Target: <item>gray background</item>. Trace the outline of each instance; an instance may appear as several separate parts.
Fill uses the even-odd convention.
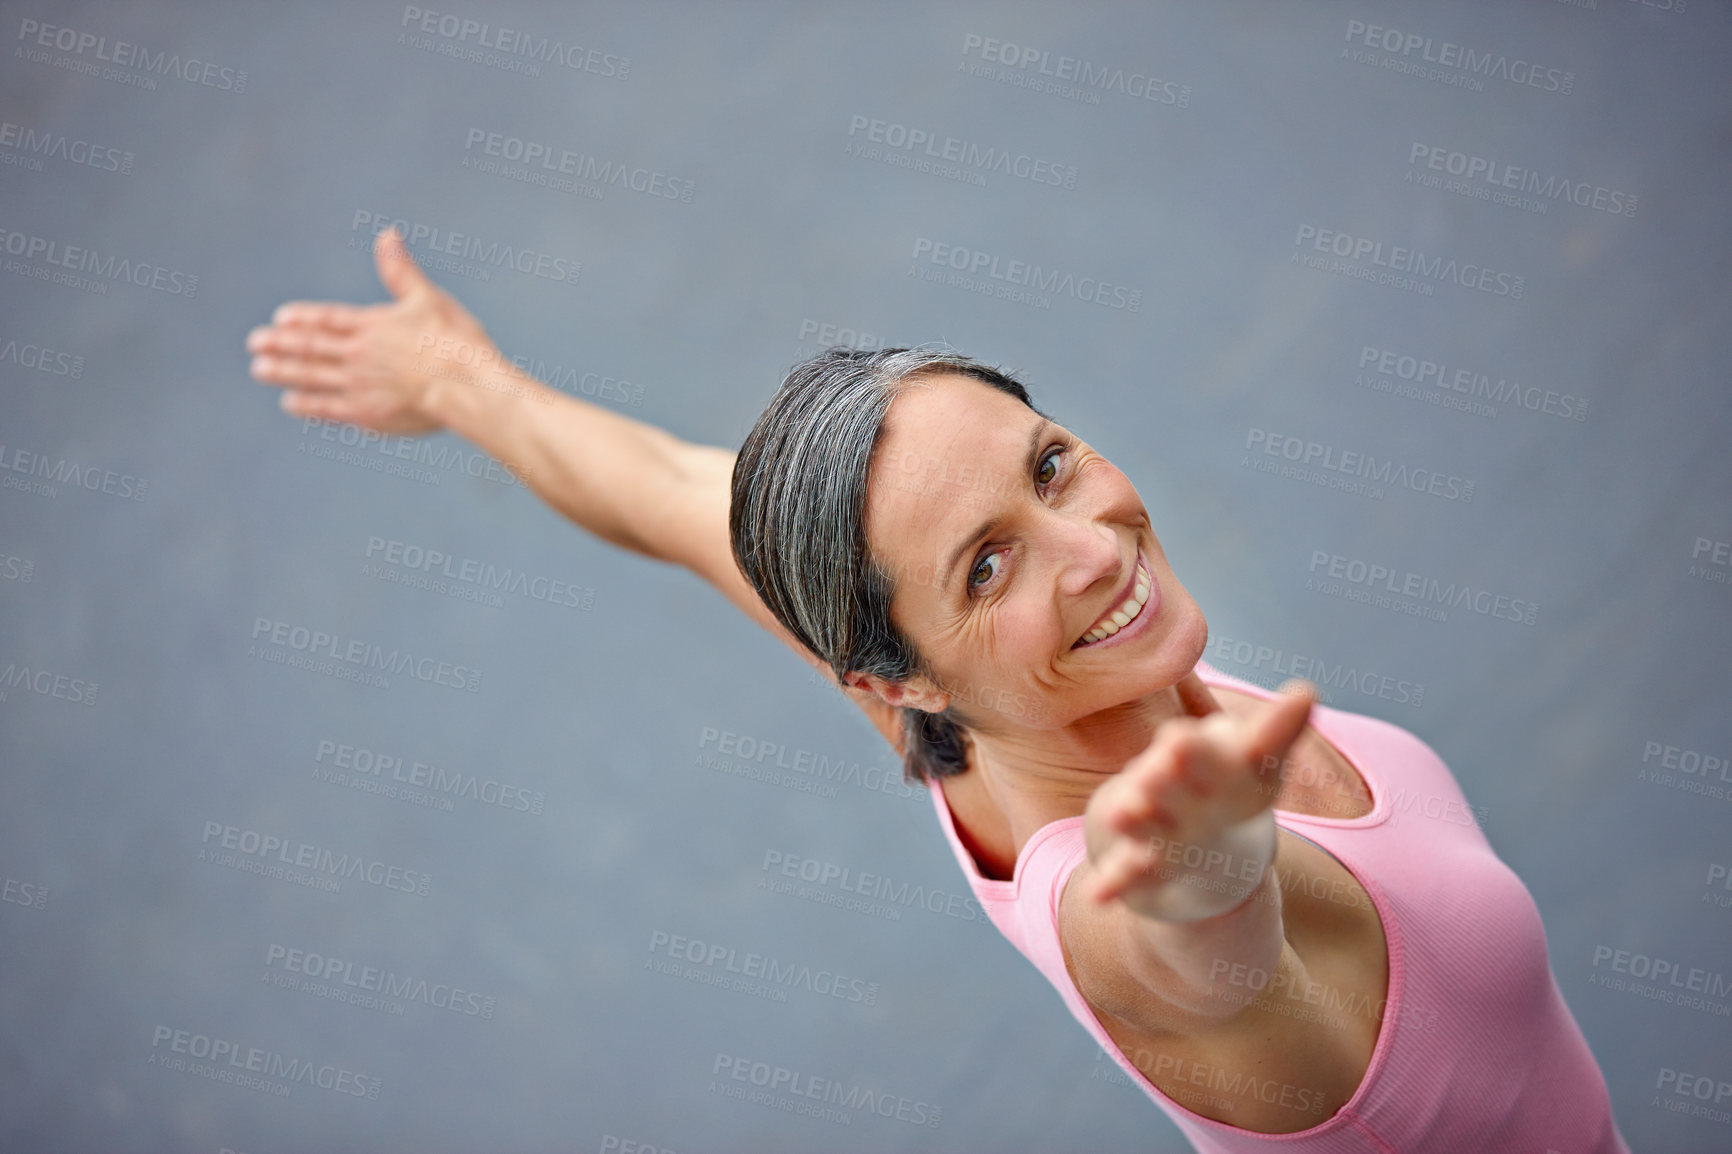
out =
[[[1212,664],[1269,685],[1296,652],[1425,687],[1421,705],[1331,689],[1332,704],[1396,721],[1439,749],[1544,914],[1553,969],[1607,1076],[1619,1125],[1638,1151],[1727,1149],[1732,1127],[1661,1084],[1668,1069],[1729,1083],[1729,770],[1665,774],[1655,747],[1732,755],[1726,705],[1732,532],[1727,265],[1732,19],[1720,3],[1390,3],[1082,5],[475,5],[432,9],[594,49],[594,67],[510,71],[387,4],[5,5],[0,121],[35,134],[0,149],[6,272],[0,283],[0,669],[0,1146],[17,1150],[608,1150],[1184,1150],[1178,1131],[1098,1056],[1042,978],[986,924],[912,907],[879,917],[761,889],[768,852],[815,859],[952,894],[966,892],[924,797],[864,788],[897,767],[866,721],[692,575],[608,548],[513,486],[426,464],[420,479],[377,469],[399,459],[284,415],[246,373],[243,334],[286,298],[380,300],[361,211],[582,262],[575,285],[502,269],[434,271],[505,347],[606,406],[705,442],[736,446],[784,371],[836,325],[890,343],[944,342],[1022,373],[1040,403],[1135,480],[1175,568],[1209,616]],[[1397,488],[1376,499],[1253,470],[1245,445],[1261,429],[1473,481],[1471,503]],[[846,1126],[719,1094],[717,1055],[761,1062],[942,1108],[937,1129],[856,1111]],[[691,181],[689,204],[608,185],[599,200],[464,167],[473,128]],[[1319,551],[1536,603],[1532,626],[1455,607],[1440,622],[1308,589]],[[1520,275],[1521,298],[1433,280],[1429,295],[1294,263],[1306,225]],[[1043,308],[911,276],[920,238],[1137,289],[1135,312],[1050,293]],[[347,877],[333,893],[200,859],[212,822],[430,875],[424,897]],[[288,666],[254,627],[262,617],[480,670],[475,693],[396,674],[384,688]],[[1581,421],[1502,403],[1488,416],[1374,388],[1359,362],[1369,346],[1587,401]],[[960,180],[848,153],[859,116],[1075,167],[1074,189],[988,172]],[[442,809],[319,779],[323,740],[541,793],[539,815],[456,795]],[[870,1004],[788,988],[782,1002],[647,968],[664,933],[858,980]],[[593,590],[588,610],[506,590],[495,605],[367,575],[372,537]],[[1409,181],[1422,144],[1638,198],[1628,216],[1546,197],[1539,212]],[[298,1082],[286,1098],[166,1066],[165,1028],[380,1079],[372,1100]],[[408,999],[393,1013],[278,985],[288,948],[473,992],[491,1017]],[[1415,60],[1349,40],[1355,20],[1539,64],[1564,92],[1483,76],[1478,88],[1381,66]],[[1157,79],[1158,98],[1038,90],[1039,64],[972,73],[987,38]],[[706,728],[844,762],[849,779],[811,790],[709,768]],[[44,282],[31,238],[197,276],[196,293]],[[1712,971],[1721,991],[1705,1009],[1600,986],[1613,949]],[[215,64],[207,84],[34,45],[27,21]],[[134,499],[65,481],[75,468],[148,481]],[[1233,662],[1239,641],[1285,655]]]

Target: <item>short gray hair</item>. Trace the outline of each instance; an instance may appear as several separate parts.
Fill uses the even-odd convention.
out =
[[[850,670],[900,682],[931,671],[916,647],[895,628],[889,616],[895,578],[870,552],[865,528],[869,471],[890,405],[911,378],[940,371],[964,375],[1011,394],[1038,414],[1024,385],[999,369],[947,350],[902,348],[863,351],[837,346],[794,365],[752,428],[738,454],[731,479],[729,532],[738,567],[778,621],[841,678]],[[959,719],[948,709],[938,715],[904,707],[906,775],[913,781],[966,770],[966,747]]]

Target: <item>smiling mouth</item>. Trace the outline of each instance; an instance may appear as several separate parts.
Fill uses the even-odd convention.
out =
[[[1110,637],[1137,619],[1151,596],[1151,579],[1139,554],[1132,594],[1104,616],[1074,643],[1072,648],[1085,647]]]

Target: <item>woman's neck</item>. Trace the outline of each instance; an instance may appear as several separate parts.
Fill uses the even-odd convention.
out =
[[[997,867],[1012,865],[1030,836],[1049,823],[1082,814],[1093,791],[1149,745],[1161,723],[1188,713],[1175,687],[1087,716],[1058,730],[969,730],[969,770],[947,782],[947,795],[964,804],[971,816],[970,831],[978,845],[976,852]]]

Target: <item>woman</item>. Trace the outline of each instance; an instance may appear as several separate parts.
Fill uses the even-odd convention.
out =
[[[555,392],[511,369],[471,315],[419,271],[394,232],[374,246],[390,305],[287,304],[247,339],[255,378],[282,387],[285,410],[405,435],[450,428],[503,461],[554,508],[614,544],[693,569],[832,679],[902,754],[910,776],[924,780],[960,866],[997,926],[1047,975],[1082,1024],[1202,1151],[1628,1151],[1612,1120],[1603,1077],[1555,985],[1535,904],[1470,820],[1458,786],[1431,748],[1393,725],[1312,704],[1308,689],[1273,694],[1202,664],[1207,629],[1198,607],[1171,571],[1134,486],[1082,440],[1036,411],[1020,383],[951,353],[831,351],[795,367],[737,454],[699,445]]]

